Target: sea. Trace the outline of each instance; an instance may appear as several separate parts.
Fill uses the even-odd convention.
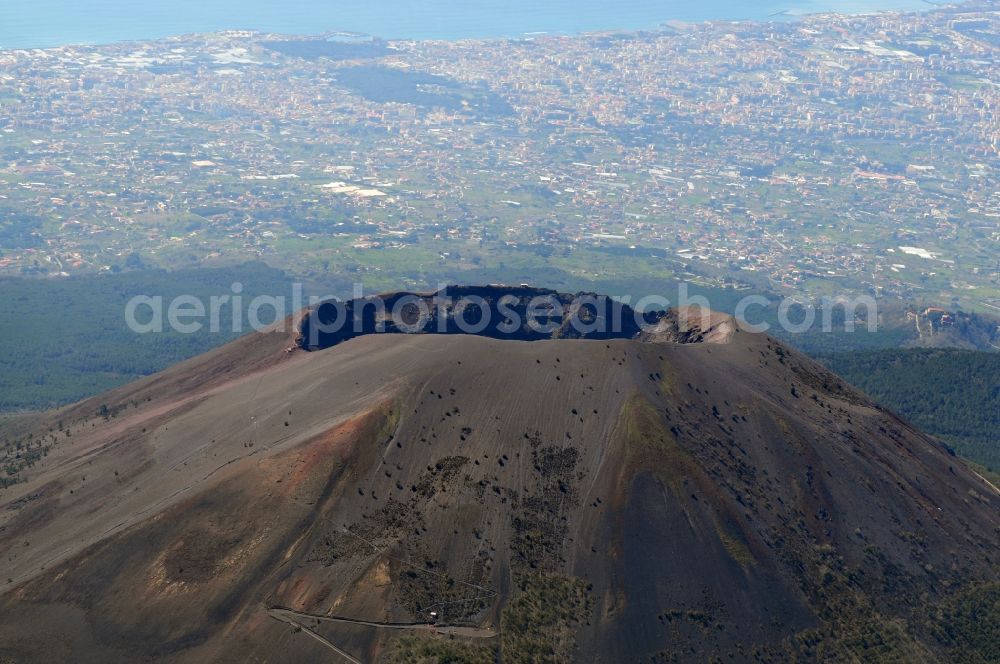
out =
[[[98,44],[231,29],[244,29],[291,34],[356,33],[390,39],[442,39],[517,37],[538,34],[575,34],[588,31],[653,29],[668,21],[699,22],[710,20],[791,20],[804,14],[833,11],[854,14],[888,10],[917,11],[933,8],[930,0],[468,0],[1,0],[0,5],[0,48],[50,47],[71,44]]]

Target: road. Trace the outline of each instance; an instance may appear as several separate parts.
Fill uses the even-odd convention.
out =
[[[301,630],[324,645],[338,654],[345,659],[353,664],[363,664],[362,662],[340,648],[322,636],[288,616],[280,613],[272,613],[272,610],[268,610],[269,615],[276,619],[289,624]]]
[[[302,623],[309,620],[366,626],[381,629],[388,629],[432,632],[440,635],[479,639],[489,639],[497,636],[498,632],[492,629],[453,625],[445,625],[422,623],[389,623],[306,613],[280,607],[267,608],[268,615],[275,619],[289,624],[300,629],[313,638],[319,641],[347,660],[355,664],[362,664],[360,661]]]

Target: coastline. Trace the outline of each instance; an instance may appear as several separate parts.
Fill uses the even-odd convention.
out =
[[[439,22],[429,21],[425,16],[433,10],[424,11],[419,21],[411,22],[406,29],[388,24],[377,32],[370,28],[327,27],[321,30],[316,29],[322,18],[312,21],[296,21],[297,26],[282,20],[266,25],[259,19],[248,19],[254,26],[222,25],[206,20],[203,26],[161,25],[151,19],[137,19],[137,24],[108,30],[107,23],[97,21],[88,35],[68,35],[64,38],[40,37],[49,28],[47,24],[29,25],[32,19],[22,16],[9,21],[0,10],[0,24],[8,26],[0,31],[0,51],[57,49],[68,47],[92,47],[155,41],[181,36],[234,32],[249,32],[297,37],[313,37],[354,39],[375,37],[389,41],[497,41],[556,36],[570,37],[613,32],[629,33],[662,30],[670,24],[690,24],[728,22],[768,23],[794,21],[822,14],[863,15],[886,12],[905,13],[924,13],[950,5],[934,0],[873,0],[858,2],[835,3],[849,6],[828,10],[822,2],[811,2],[805,7],[781,7],[781,3],[762,7],[751,17],[719,17],[707,9],[703,18],[672,17],[669,9],[641,18],[631,15],[626,19],[611,16],[600,26],[598,16],[571,17],[564,22],[577,24],[560,27],[557,12],[538,19],[533,19],[516,28],[465,17],[449,22],[447,12]],[[11,37],[22,28],[33,34]],[[364,16],[354,19],[356,23],[371,22]],[[405,19],[396,18],[397,23],[407,23]],[[482,25],[492,25],[491,29],[483,30]]]

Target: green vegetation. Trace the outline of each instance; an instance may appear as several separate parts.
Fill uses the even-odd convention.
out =
[[[940,662],[984,663],[997,661],[1000,624],[1000,583],[972,582],[945,595],[938,607],[927,606],[928,578],[907,572],[889,563],[875,547],[868,547],[865,563],[857,566],[847,564],[839,551],[833,546],[822,545],[798,552],[806,565],[800,579],[804,590],[812,599],[823,625],[795,633],[776,649],[770,646],[754,648],[758,661],[864,662],[869,663]],[[911,608],[901,614],[885,614],[874,597],[890,591],[898,603]],[[881,572],[873,574],[872,564],[881,567]]]
[[[716,521],[716,532],[719,539],[729,555],[739,564],[745,569],[756,563],[756,560],[747,546],[742,540],[741,536],[735,533],[731,527],[727,529],[724,525]]]
[[[42,218],[5,206],[0,208],[0,256],[4,256],[1,248],[5,247],[9,249],[33,247],[42,244],[40,232],[42,225]]]
[[[518,581],[518,593],[503,611],[501,622],[501,647],[502,661],[510,663],[553,664],[572,661],[570,655],[575,627],[590,611],[586,585],[581,579],[557,575],[525,574]]]
[[[995,583],[973,584],[948,596],[940,606],[918,614],[907,620],[885,616],[872,609],[861,595],[839,588],[831,593],[834,599],[824,627],[797,633],[785,642],[781,659],[791,658],[795,661],[846,661],[895,663],[921,661],[961,662],[967,664],[983,664],[1000,661],[1000,584]],[[839,579],[831,583],[834,588],[840,583]],[[769,649],[760,649],[762,654]],[[927,648],[934,645],[934,651]]]
[[[970,588],[955,595],[938,610],[934,620],[936,638],[951,650],[952,661],[974,664],[983,664],[1000,661],[1000,583],[991,583]]]
[[[995,472],[1000,470],[1000,354],[950,349],[889,349],[850,353],[829,354],[818,356],[829,368],[868,393],[876,400],[910,420],[916,427],[941,439],[954,447],[957,453]]]
[[[683,483],[686,478],[698,477],[701,473],[699,466],[687,451],[679,445],[674,432],[666,429],[660,416],[651,403],[639,394],[634,392],[625,403],[620,414],[620,425],[624,427],[626,447],[626,458],[628,463],[636,467],[651,468],[659,480],[676,495],[683,495]],[[664,375],[671,375],[665,370]]]
[[[421,72],[412,72],[377,66],[357,66],[337,70],[337,79],[339,83],[368,99],[382,103],[390,102],[407,103],[430,108],[439,107],[454,111],[461,110],[467,106],[473,108],[486,115],[501,116],[513,114],[513,109],[503,98],[493,92],[468,88],[453,79]]]
[[[456,641],[409,636],[399,640],[394,657],[394,661],[404,664],[492,664],[497,661],[496,649],[488,646],[479,646]]]
[[[775,324],[767,333],[795,347],[803,352],[813,356],[897,348],[915,338],[912,329],[900,327],[888,328],[884,326],[874,332],[870,332],[860,326],[852,333],[841,328],[826,332],[818,330],[810,330],[803,333],[788,333]],[[792,322],[800,320],[796,317]]]
[[[19,482],[21,478],[20,474],[26,469],[30,469],[40,460],[47,455],[53,444],[61,437],[70,437],[71,433],[69,429],[57,433],[53,432],[37,439],[33,435],[23,439],[19,439],[7,444],[0,445],[0,489],[4,489]]]
[[[84,398],[152,373],[240,336],[232,331],[232,308],[227,304],[220,308],[220,332],[212,333],[206,327],[196,334],[182,334],[165,329],[164,334],[139,334],[129,329],[124,316],[125,304],[136,295],[163,296],[164,310],[172,298],[182,294],[194,295],[208,305],[209,297],[232,294],[232,283],[242,283],[244,303],[259,294],[290,295],[285,274],[257,263],[234,268],[163,271],[141,271],[92,277],[57,279],[0,279],[0,345],[8,351],[0,356],[0,410],[42,409]],[[269,312],[266,308],[260,312],[265,323]]]

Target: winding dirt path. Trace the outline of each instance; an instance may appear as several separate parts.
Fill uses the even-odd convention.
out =
[[[272,617],[278,620],[289,624],[296,628],[301,630],[327,647],[332,650],[345,659],[353,664],[363,664],[362,662],[338,647],[324,637],[309,628],[283,613],[275,613],[268,609],[268,614]]]
[[[487,639],[496,637],[499,633],[492,629],[453,625],[440,625],[424,623],[390,623],[306,613],[280,607],[267,608],[268,615],[275,619],[300,629],[352,663],[362,664],[360,661],[305,625],[301,621],[309,620],[366,626],[381,629],[389,629],[431,632],[442,635],[478,639]]]

